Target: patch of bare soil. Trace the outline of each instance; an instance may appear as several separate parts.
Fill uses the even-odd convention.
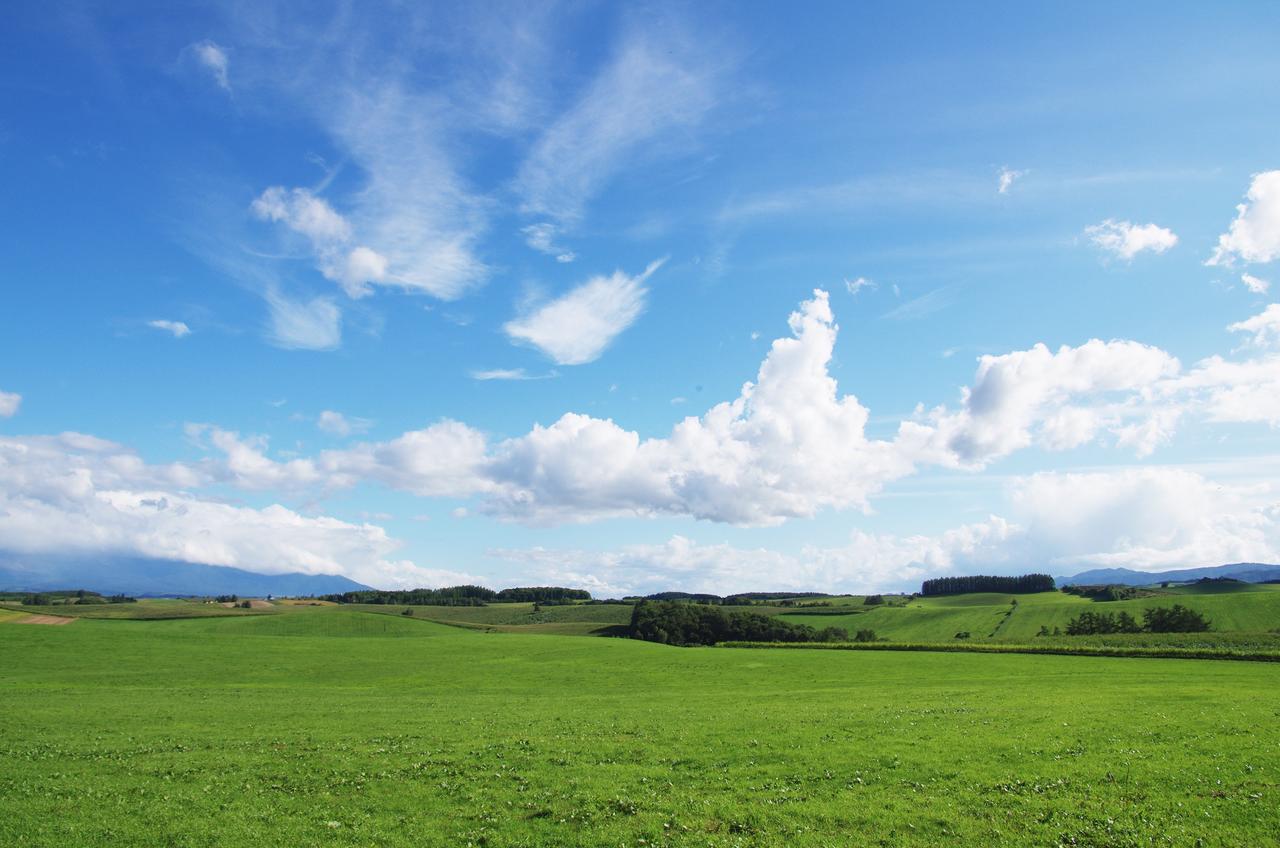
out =
[[[17,624],[51,625],[56,626],[71,624],[76,620],[75,618],[37,614],[33,614],[13,622]]]

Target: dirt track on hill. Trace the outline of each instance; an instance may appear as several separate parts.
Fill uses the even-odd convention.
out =
[[[75,618],[46,615],[34,614],[14,621],[13,623],[18,624],[52,625],[57,626],[71,624],[76,620]]]

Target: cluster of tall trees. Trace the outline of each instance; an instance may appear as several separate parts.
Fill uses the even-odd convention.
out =
[[[389,590],[360,590],[324,595],[320,599],[343,604],[470,606],[483,606],[490,602],[523,602],[560,603],[591,599],[590,593],[584,590],[559,587],[518,587],[496,591],[483,586],[464,585],[437,589]]]
[[[1052,591],[1056,588],[1053,578],[1046,574],[1033,573],[1014,577],[978,575],[935,578],[923,582],[921,594],[927,596],[973,593],[977,592],[1030,593]]]
[[[591,600],[591,595],[587,590],[558,587],[516,587],[501,590],[497,592],[494,600],[501,602],[524,602],[553,603],[571,601],[584,601]]]
[[[653,601],[641,600],[635,604],[629,629],[631,638],[676,645],[710,645],[726,641],[794,642],[827,641],[849,641],[848,631],[840,628],[830,627],[819,630],[803,625],[793,624],[771,616],[745,611],[727,611],[720,606],[676,601]]]
[[[1088,598],[1097,601],[1106,601],[1129,600],[1154,593],[1142,591],[1137,587],[1115,584],[1108,584],[1104,585],[1074,585],[1062,587],[1062,592]]]
[[[1117,614],[1106,613],[1084,612],[1068,623],[1066,630],[1067,635],[1087,635],[1148,632],[1153,633],[1201,632],[1211,629],[1211,622],[1200,613],[1179,604],[1168,607],[1155,607],[1144,610],[1141,624],[1129,613],[1123,611]]]

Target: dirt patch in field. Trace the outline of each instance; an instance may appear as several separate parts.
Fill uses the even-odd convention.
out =
[[[34,614],[18,620],[12,623],[19,624],[52,625],[54,626],[65,625],[75,622],[76,618]]]

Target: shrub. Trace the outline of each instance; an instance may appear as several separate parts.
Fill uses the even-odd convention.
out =
[[[871,629],[859,629],[854,636],[854,641],[862,643],[878,641],[877,633]]]
[[[874,595],[867,595],[864,600],[864,605],[880,605],[885,603],[883,595],[878,594]]]

